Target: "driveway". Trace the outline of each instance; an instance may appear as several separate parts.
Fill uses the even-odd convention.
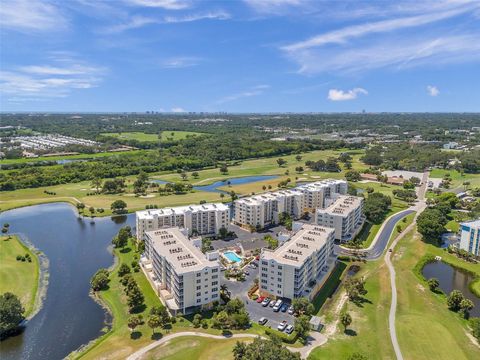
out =
[[[272,308],[263,306],[255,301],[248,298],[248,290],[253,286],[255,277],[258,277],[259,269],[254,269],[247,267],[249,274],[244,282],[228,280],[222,275],[220,283],[227,285],[228,289],[231,293],[232,298],[238,297],[245,303],[245,307],[249,314],[252,322],[257,322],[261,317],[265,317],[269,320],[266,325],[272,328],[276,328],[283,320],[287,320],[288,324],[294,325],[294,317],[286,312],[274,312]]]

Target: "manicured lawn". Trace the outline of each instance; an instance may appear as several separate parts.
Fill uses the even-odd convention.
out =
[[[123,132],[121,133],[103,133],[100,135],[116,137],[120,139],[129,140],[136,140],[142,142],[150,142],[159,140],[158,134],[147,133],[137,132]],[[161,141],[176,141],[185,139],[189,136],[194,136],[203,135],[203,133],[184,131],[161,131]]]
[[[468,263],[453,256],[440,249],[422,242],[419,237],[411,232],[401,240],[394,255],[394,264],[397,275],[398,303],[396,323],[397,334],[404,358],[413,359],[429,358],[434,359],[478,359],[480,355],[480,350],[477,345],[473,344],[466,335],[466,321],[461,319],[459,315],[448,310],[444,295],[437,295],[430,292],[425,282],[421,280],[414,274],[413,269],[416,264],[423,255],[429,253],[442,256],[443,259],[480,274],[480,265]]]
[[[388,312],[390,301],[390,292],[388,270],[382,260],[366,263],[359,263],[361,269],[356,276],[363,276],[366,281],[366,288],[368,292],[365,296],[365,301],[359,306],[347,301],[342,310],[352,315],[353,321],[349,328],[354,331],[344,333],[342,325],[338,323],[337,331],[329,336],[328,342],[324,345],[315,349],[310,355],[309,359],[313,360],[322,359],[346,359],[355,352],[360,352],[369,359],[395,359],[388,332]],[[339,319],[338,304],[340,297],[344,294],[343,290],[337,292],[333,301],[327,301],[322,312],[325,316],[329,325]]]
[[[38,288],[39,274],[39,261],[36,254],[24,245],[17,236],[0,236],[0,293],[11,292],[18,296],[25,309],[25,315],[28,316],[33,309]],[[24,262],[15,260],[17,255],[25,256],[25,254],[29,254],[33,262]]]
[[[435,178],[443,178],[445,174],[449,173],[452,180],[451,189],[458,188],[463,188],[463,182],[470,182],[469,188],[480,187],[480,174],[473,174],[465,173],[463,174],[455,170],[433,169],[430,173],[430,177]],[[449,191],[448,189],[445,191]]]
[[[235,339],[221,340],[196,337],[182,337],[180,338],[172,339],[171,341],[150,351],[140,358],[143,360],[152,360],[156,359],[169,360],[177,360],[196,359],[200,360],[229,359],[233,359],[233,355],[232,351],[237,341],[250,342],[253,340],[248,338],[242,339]]]

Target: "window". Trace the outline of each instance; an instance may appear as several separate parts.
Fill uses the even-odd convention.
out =
[[[212,268],[212,273],[217,273],[218,272],[218,268],[214,268],[213,270]]]
[[[214,294],[213,293],[212,298],[217,298],[218,296],[218,294]]]
[[[217,280],[216,282],[215,280],[213,283],[212,281],[212,286],[214,286],[218,284]]]
[[[197,297],[201,296],[201,294],[202,293],[198,292],[196,294]]]
[[[214,288],[212,288],[212,292],[214,292],[218,291],[218,288],[216,287]]]
[[[196,290],[200,290],[201,288],[201,286],[197,286],[196,289]]]
[[[196,277],[200,277],[201,275],[200,271],[199,273],[196,274]]]
[[[212,279],[217,279],[218,277],[218,275],[212,275]]]
[[[199,279],[195,282],[198,284],[201,283],[201,279]]]
[[[201,301],[201,299],[197,299],[197,301],[195,302],[200,303]]]

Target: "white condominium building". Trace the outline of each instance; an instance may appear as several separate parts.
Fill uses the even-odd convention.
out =
[[[211,203],[207,204],[183,206],[178,207],[149,210],[145,210],[136,212],[136,225],[137,239],[144,239],[144,232],[170,227],[178,227],[187,229],[189,235],[195,234],[204,235],[217,234],[220,228],[228,226],[230,215],[229,207],[221,203]]]
[[[304,195],[304,211],[314,211],[318,208],[323,208],[326,207],[325,200],[332,197],[336,194],[340,194],[344,195],[347,194],[348,187],[348,183],[344,180],[339,180],[329,179],[316,182],[310,183],[305,184],[297,187],[296,190],[301,191]]]
[[[316,214],[316,223],[319,225],[329,227],[335,229],[335,237],[337,240],[346,241],[353,239],[361,228],[365,219],[362,212],[363,204],[363,198],[354,196],[339,195],[335,198],[333,203],[323,209],[317,209]]]
[[[291,239],[275,250],[262,249],[260,260],[260,291],[262,295],[292,299],[304,296],[313,297],[322,279],[327,274],[327,270],[335,263],[334,244],[334,229],[310,224],[303,224],[299,231],[294,234]]]
[[[295,190],[282,190],[243,198],[235,201],[235,211],[234,222],[240,225],[248,225],[262,228],[271,223],[278,223],[280,214],[287,213],[296,218],[301,216],[303,208],[303,194]]]
[[[316,208],[325,206],[325,200],[337,194],[347,194],[348,183],[343,180],[324,180],[316,182],[302,185],[290,190],[283,190],[242,198],[235,201],[234,206],[235,213],[234,222],[239,225],[257,227],[264,227],[272,223],[278,223],[279,214],[286,212],[296,220],[306,211],[314,212]]]
[[[480,256],[480,219],[476,219],[478,220],[467,222],[461,223],[460,226],[461,231],[459,248],[464,250],[476,256]]]
[[[151,277],[154,286],[170,310],[174,313],[181,312],[185,314],[219,299],[219,282],[220,266],[216,256],[211,256],[213,260],[209,260],[209,254],[205,255],[196,247],[179,228],[168,228],[145,232],[145,255],[150,262],[153,273]]]

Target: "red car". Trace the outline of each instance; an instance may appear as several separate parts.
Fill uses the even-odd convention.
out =
[[[261,303],[265,298],[264,296],[259,296],[261,297],[258,297],[256,301],[257,303]]]

